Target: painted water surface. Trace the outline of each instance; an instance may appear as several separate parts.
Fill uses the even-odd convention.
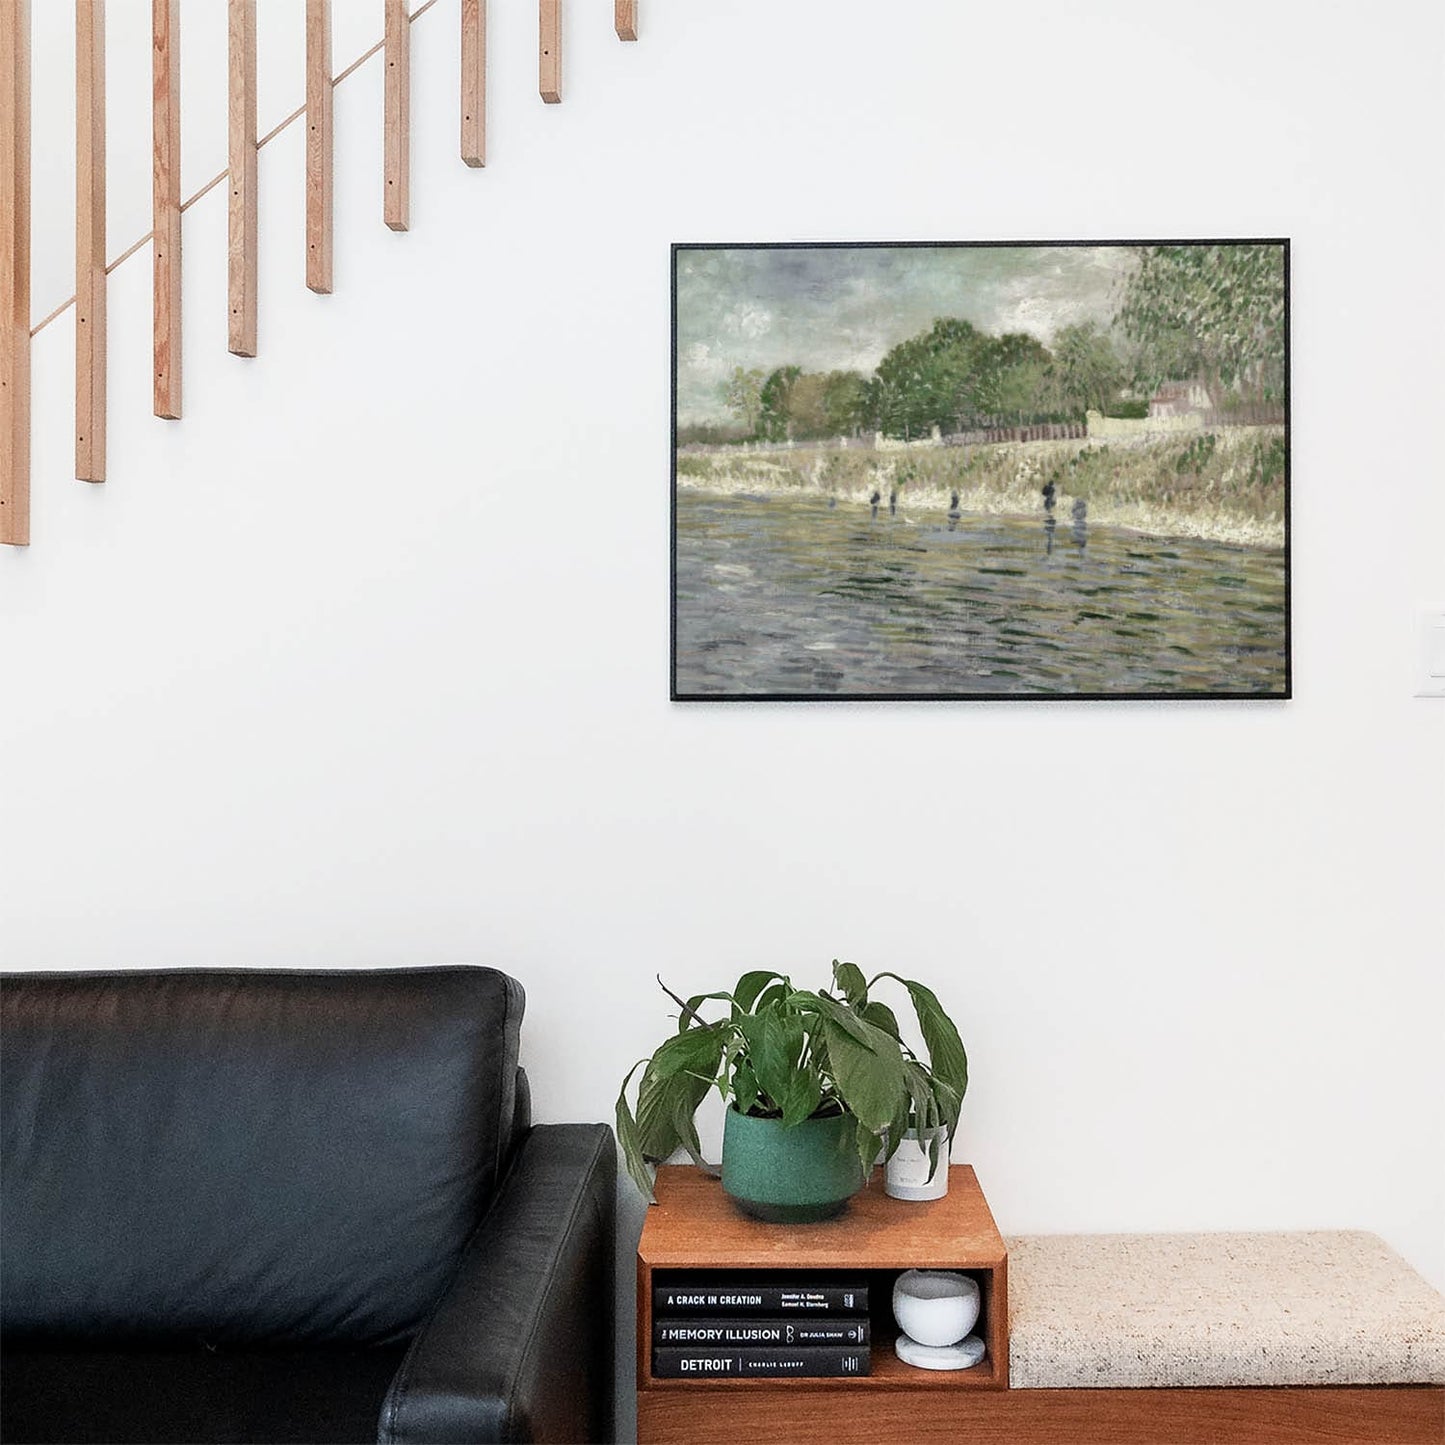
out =
[[[1283,551],[1194,539],[1160,538],[1093,524],[1083,515],[919,517],[816,497],[716,495],[681,489],[676,508],[676,691],[679,696],[894,696],[1284,693],[1286,680],[1284,643],[1285,573]]]

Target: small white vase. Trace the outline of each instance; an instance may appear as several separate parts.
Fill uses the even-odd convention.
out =
[[[884,1188],[887,1195],[906,1201],[924,1201],[942,1198],[948,1193],[949,1163],[949,1140],[944,1130],[929,1131],[921,1140],[917,1130],[910,1129],[900,1142],[899,1146],[885,1166]],[[930,1147],[934,1133],[940,1136],[938,1167],[930,1180]]]

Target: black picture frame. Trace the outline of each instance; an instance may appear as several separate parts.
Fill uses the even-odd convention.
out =
[[[1286,237],[1245,237],[1241,238],[904,241],[790,241],[674,242],[670,252],[671,384],[669,494],[670,540],[670,589],[669,668],[671,701],[687,703],[857,702],[929,702],[1286,701],[1293,697],[1291,339],[1290,239]],[[686,256],[704,252],[1002,249],[1247,247],[1280,247],[1283,272],[1283,512],[1281,646],[1280,685],[1268,688],[1252,687],[1073,689],[1019,686],[917,690],[886,687],[824,689],[769,686],[733,691],[691,687],[679,678],[678,527],[679,390],[679,267]]]

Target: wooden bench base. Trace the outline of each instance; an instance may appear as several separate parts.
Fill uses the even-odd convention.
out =
[[[878,1445],[893,1441],[919,1445],[1038,1445],[1047,1441],[1074,1445],[1440,1445],[1445,1438],[1445,1388],[1432,1386],[1288,1387],[1162,1389],[1028,1389],[916,1393],[853,1389],[833,1383],[821,1390],[804,1381],[790,1381],[773,1388],[728,1391],[711,1396],[712,1410],[699,1411],[697,1398],[682,1392],[642,1392],[639,1396],[639,1440],[648,1445],[737,1445],[738,1441],[787,1441],[789,1445]]]

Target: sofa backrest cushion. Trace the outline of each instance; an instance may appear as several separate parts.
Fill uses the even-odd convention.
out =
[[[0,978],[0,1315],[7,1338],[198,1340],[206,1343],[393,1342],[413,1331],[435,1300],[493,1193],[512,1137],[522,992],[516,981],[488,968],[359,971],[210,971],[12,974]]]

